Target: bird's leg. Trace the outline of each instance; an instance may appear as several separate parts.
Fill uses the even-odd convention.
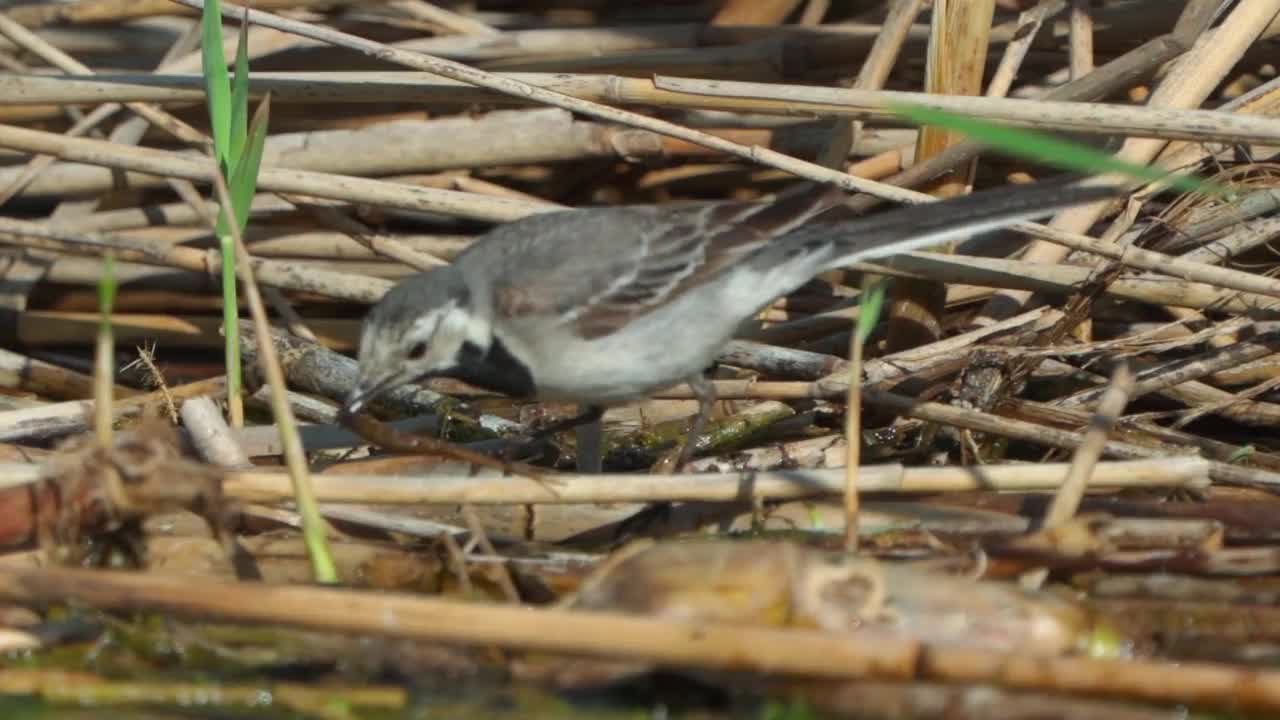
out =
[[[599,473],[603,471],[603,429],[600,417],[577,426],[575,430],[575,452],[577,460],[577,468],[580,473]]]
[[[692,423],[676,462],[673,472],[679,472],[691,460],[699,440],[704,433],[712,413],[716,396],[715,386],[704,374],[699,373],[690,377],[686,380],[699,404],[699,409]]]

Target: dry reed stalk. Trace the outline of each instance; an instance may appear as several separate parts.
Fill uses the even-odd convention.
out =
[[[600,474],[596,475],[556,474],[554,484],[484,469],[471,474],[454,466],[420,474],[364,475],[349,472],[318,474],[312,477],[317,501],[329,503],[367,503],[397,505],[440,504],[506,505],[521,504],[584,505],[601,503],[692,502],[750,502],[755,500],[808,498],[841,495],[844,489],[843,468],[696,473],[679,475]],[[985,489],[1012,492],[1052,492],[1061,486],[1069,469],[1068,463],[1014,464],[973,467],[904,467],[900,465],[864,465],[858,481],[862,492],[921,494],[972,492]],[[1098,463],[1089,488],[1097,490],[1128,488],[1175,488],[1202,489],[1208,486],[1211,462],[1191,455]],[[270,503],[292,499],[291,481],[285,473],[265,471],[236,471],[225,475],[224,496],[247,502]],[[2,475],[13,484],[36,482],[45,472],[41,465],[25,463],[1,463]]]
[[[614,92],[630,102],[640,102],[652,94],[651,102],[670,107],[699,107],[758,112],[803,112],[823,116],[894,120],[889,104],[895,102],[968,115],[1016,127],[1104,135],[1120,134],[1145,138],[1211,141],[1216,137],[1228,137],[1238,141],[1272,142],[1280,131],[1260,120],[1207,110],[1120,106],[1115,104],[959,96],[952,97],[908,92],[835,91],[829,88],[731,81],[715,81],[659,75],[652,81],[653,93],[635,79],[628,82]],[[872,193],[892,199],[888,194]]]
[[[44,440],[84,431],[88,428],[95,411],[95,403],[91,401],[69,401],[25,409],[0,412],[0,441],[20,440]],[[225,380],[219,377],[171,388],[166,392],[157,391],[120,400],[113,403],[112,414],[113,422],[162,408],[167,399],[179,399],[224,390]]]
[[[912,92],[860,90],[768,83],[706,80],[665,75],[651,79],[596,75],[510,73],[489,75],[495,85],[519,84],[567,99],[564,104],[609,102],[676,109],[696,109],[872,120],[902,122],[886,107],[889,102],[910,103],[1016,126],[1097,135],[1122,135],[1202,142],[1275,144],[1280,132],[1261,118],[1188,108],[1132,106],[1104,103],[976,97],[948,97]],[[272,94],[273,102],[415,102],[456,106],[477,103],[512,104],[511,98],[421,73],[254,73],[253,95]],[[109,82],[72,78],[55,84],[36,76],[7,77],[0,86],[20,104],[73,103],[114,101],[191,102],[199,98],[200,75],[189,74],[108,76]],[[843,174],[820,173],[816,165],[785,157],[763,147],[753,149],[716,134],[686,129],[675,131],[646,122],[636,126],[719,152],[783,169],[816,181],[829,182],[891,200],[899,199],[892,187],[879,183],[860,185]],[[618,110],[623,116],[599,119],[630,125],[631,112]],[[1137,70],[1126,66],[1119,78],[1127,80]]]
[[[392,0],[389,5],[414,19],[424,21],[458,34],[491,38],[502,34],[497,29],[473,17],[444,8],[424,0]]]
[[[174,202],[155,205],[144,205],[94,212],[83,216],[45,221],[67,231],[104,232],[164,228],[171,231],[181,227],[190,230],[189,226],[205,223],[203,213],[183,202]],[[252,219],[276,217],[294,212],[293,206],[271,194],[260,194],[255,196],[250,207]],[[348,207],[345,203],[318,200],[314,202],[324,202],[341,207]],[[219,206],[215,203],[206,203],[207,207],[216,212]]]
[[[843,188],[876,194],[893,193],[892,188],[759,147],[748,147],[666,121],[580,99],[573,96],[482,71],[453,61],[407,52],[348,34],[226,4],[222,8],[223,13],[246,18],[249,22],[283,30],[326,43],[374,55],[382,59],[466,83],[486,88],[527,101],[534,101],[608,121],[639,128],[682,139],[728,154],[789,171],[811,180],[833,183]],[[191,7],[203,7],[203,0],[174,0]]]
[[[561,109],[496,110],[479,117],[464,116],[421,120],[402,120],[355,129],[346,128],[274,134],[267,139],[262,164],[267,167],[385,178],[402,174],[491,167],[498,165],[555,163],[610,158],[633,160],[695,154],[692,148],[676,146],[656,134],[577,120]],[[28,195],[77,194],[108,191],[119,181],[106,170],[89,164],[58,167],[48,179],[26,183]],[[719,136],[757,141],[767,146],[783,135],[766,131],[735,131],[731,129],[709,131]],[[131,176],[133,187],[146,188],[162,185],[162,179],[135,174]],[[26,178],[18,168],[0,171],[0,184]],[[517,198],[530,204],[546,202],[521,195]],[[696,154],[708,154],[699,147]]]
[[[1249,450],[1240,445],[1219,441],[1163,426],[1137,418],[1127,418],[1116,430],[1117,436],[1154,449],[1177,452],[1182,448],[1195,448],[1205,457],[1227,463],[1244,456]],[[1009,416],[1055,426],[1073,428],[1086,426],[1090,417],[1088,413],[1075,409],[1069,409],[1026,400],[1010,399],[1002,407],[1003,413]],[[1267,472],[1280,471],[1280,456],[1264,451],[1257,450],[1248,453],[1251,464]]]
[[[930,43],[926,62],[925,93],[929,95],[974,96],[981,92],[989,32],[994,10],[994,0],[936,0],[933,6]],[[942,332],[940,316],[945,307],[945,287],[940,283],[916,280],[898,280],[893,287],[887,315],[887,350],[893,352],[931,343],[939,339]],[[915,153],[915,162],[923,162],[961,141],[960,134],[927,125],[921,130]],[[973,169],[972,163],[969,168],[956,171],[935,180],[927,192],[940,199],[967,193]],[[954,245],[934,249],[948,255],[954,251]]]
[[[846,399],[845,418],[846,470],[844,500],[845,518],[844,543],[846,550],[856,551],[859,543],[859,500],[858,481],[861,441],[861,404],[858,379],[862,376],[863,356],[863,337],[856,324],[850,335],[848,372],[850,376],[849,389]],[[854,89],[879,89],[883,87],[905,41],[909,30],[922,5],[922,0],[897,0],[890,5],[881,30],[852,84]],[[819,158],[820,164],[837,168],[842,167],[852,148],[859,143],[862,128],[860,123],[836,119],[831,125],[831,135]],[[873,274],[862,278],[863,293],[879,280]]]
[[[864,388],[863,393],[868,402],[882,404],[906,415],[924,420],[1021,440],[1061,449],[1074,450],[1085,439],[1081,433],[1066,431],[1034,423],[1005,418],[934,402],[924,402],[880,390]],[[1210,461],[1210,477],[1216,481],[1248,485],[1275,487],[1280,486],[1280,473],[1233,465],[1227,462]],[[1159,457],[1178,452],[1195,452],[1195,448],[1165,446],[1154,448],[1110,439],[1104,447],[1104,454],[1110,457],[1127,458]]]
[[[181,412],[182,423],[189,435],[196,450],[205,461],[225,468],[241,470],[252,467],[252,463],[225,420],[221,410],[216,402],[208,396],[199,396],[187,399],[182,405]]]
[[[258,184],[259,190],[293,193],[402,209],[434,212],[490,222],[513,220],[532,213],[546,211],[547,207],[508,199],[420,187],[414,187],[356,177],[266,167],[261,170]],[[72,138],[9,126],[0,126],[0,146],[108,167],[205,183],[211,182],[214,172],[197,157],[150,149],[123,146],[84,138]]]
[[[1066,479],[1056,493],[1043,521],[1043,527],[1049,529],[1061,526],[1074,516],[1095,471],[1104,446],[1116,423],[1130,399],[1134,384],[1134,378],[1127,365],[1122,364],[1111,377],[1111,381],[1091,418],[1083,441],[1075,450]]]
[[[66,232],[40,224],[0,217],[0,234],[9,235],[5,242],[10,245],[100,256],[110,251],[123,260],[174,267],[206,274],[216,274],[221,267],[217,254],[186,247],[121,239],[102,234]],[[264,282],[285,289],[311,292],[367,303],[375,302],[390,288],[391,282],[374,278],[333,272],[280,261],[254,260],[254,268]]]
[[[728,0],[712,18],[711,25],[726,25],[730,26],[741,25],[780,25],[800,4],[801,0]]]
[[[1268,192],[1264,195],[1253,194],[1247,195],[1223,210],[1216,219],[1210,219],[1187,231],[1191,238],[1219,229],[1229,223],[1238,222],[1275,207],[1275,198]],[[1223,105],[1222,110],[1245,114],[1271,114],[1280,100],[1280,82],[1273,81]],[[1230,242],[1225,238],[1183,254],[1184,259],[1213,263],[1222,261],[1256,242],[1260,242],[1266,231],[1252,236],[1246,231],[1237,234],[1238,242]],[[1190,166],[1214,155],[1199,145],[1188,146],[1184,143],[1172,143],[1158,156],[1158,162],[1170,167]],[[1174,317],[1188,322],[1203,320],[1203,314],[1188,308],[1168,307],[1166,311]],[[1223,344],[1228,340],[1220,339],[1216,343]]]
[[[1203,353],[1162,363],[1138,373],[1138,379],[1130,392],[1133,398],[1174,387],[1188,381],[1207,377],[1217,372],[1237,367],[1251,361],[1272,356],[1280,349],[1280,334],[1265,335],[1224,347],[1214,347]],[[1060,404],[1067,406],[1087,406],[1099,400],[1106,389],[1090,389],[1059,400]]]
[[[1237,6],[1217,29],[1202,35],[1195,48],[1176,63],[1175,70],[1160,84],[1147,105],[1154,108],[1191,108],[1200,106],[1212,91],[1280,11],[1280,0],[1259,0],[1253,3]],[[1058,214],[1048,226],[1053,229],[1074,233],[1083,233],[1100,218],[1107,203],[1096,203],[1091,205],[1071,209]],[[1149,164],[1166,145],[1162,140],[1141,138],[1128,140],[1117,154],[1118,159],[1141,164]],[[1024,305],[1031,296],[1027,291],[1006,291],[997,294],[984,308],[983,317],[987,319],[999,319],[1014,313]],[[1023,255],[1029,262],[1051,264],[1061,263],[1067,252],[1063,247],[1036,240]]]
[[[1147,74],[1155,68],[1185,52],[1194,38],[1184,40],[1177,36],[1162,36],[1122,55],[1084,77],[1050,89],[1040,95],[1039,100],[1070,101],[1090,101],[1104,98],[1113,91]],[[885,181],[903,187],[916,187],[930,179],[977,156],[984,149],[980,144],[969,141],[952,147],[929,161],[907,167]],[[989,95],[1002,95],[1008,92],[1007,82],[1012,81],[1012,71],[1006,73],[1006,64],[1003,60],[988,90]],[[864,211],[875,205],[878,200],[871,198],[854,202],[852,206]],[[1022,23],[1020,18],[1019,32],[1031,33],[1035,28],[1034,22]],[[897,154],[913,153],[914,146],[904,146],[889,152]],[[1007,52],[1005,57],[1011,65],[1016,59],[1016,55]]]
[[[1270,277],[1186,260],[1132,247],[1123,248],[1073,234],[1065,234],[1028,223],[1017,223],[1014,229],[1046,238],[1051,242],[1093,253],[1162,274],[1122,277],[1112,283],[1106,293],[1159,304],[1192,307],[1215,307],[1238,312],[1263,312],[1275,308],[1280,297],[1280,281]],[[964,256],[939,257],[925,253],[911,252],[893,256],[889,265],[918,273],[947,271],[956,282],[993,286],[1021,287],[1071,295],[1093,274],[1093,269],[1061,265],[1042,266],[1024,259],[1013,261]],[[1156,300],[1172,289],[1173,295],[1166,301]]]
[[[857,629],[855,643],[843,635],[799,629],[766,629],[734,624],[683,623],[607,612],[496,606],[350,590],[246,584],[108,571],[7,569],[0,572],[0,592],[8,601],[43,605],[71,600],[102,609],[161,611],[185,615],[429,641],[490,645],[541,651],[658,662],[662,664],[831,678],[866,677],[942,680],[1123,697],[1149,701],[1221,705],[1262,710],[1280,708],[1280,674],[1225,665],[1013,655],[943,646],[930,646],[867,627]]]
[[[13,173],[5,173],[0,179],[4,189],[0,192],[0,206],[3,206],[15,197],[22,193],[49,167],[56,161],[56,157],[49,155],[38,155],[33,157],[23,166]],[[77,137],[87,134],[125,106],[115,103],[109,103],[96,108],[90,113],[82,118],[64,134],[69,137]]]
[[[344,214],[333,208],[320,205],[309,205],[304,198],[286,194],[282,197],[310,214],[323,224],[343,231],[344,236],[355,241],[377,256],[392,259],[417,270],[426,270],[446,264],[444,260],[402,244],[396,238],[386,234],[376,232],[364,224]]]
[[[133,20],[160,15],[171,15],[175,13],[190,14],[186,11],[178,10],[167,0],[77,0],[73,2],[53,5],[39,4],[23,4],[5,11],[15,21],[27,27],[39,27],[47,25],[92,25]],[[287,9],[304,8],[310,5],[330,5],[333,0],[255,0],[255,6],[267,9]]]
[[[66,400],[88,399],[93,395],[93,378],[89,376],[52,364],[18,354],[8,350],[0,349],[0,387],[34,393],[40,396]],[[113,388],[113,398],[120,399],[138,395],[139,391],[116,384]]]
[[[1046,19],[1060,12],[1065,5],[1065,0],[1041,0],[1035,6],[1020,13],[1017,19],[1017,28],[1007,46],[984,94],[987,97],[1006,97],[1031,47]],[[950,148],[955,148],[957,144],[951,144]]]
[[[1069,53],[1070,73],[1073,80],[1085,76],[1094,69],[1093,28],[1092,9],[1088,0],[1072,0],[1070,10],[1070,44]]]
[[[22,48],[40,57],[69,76],[94,75],[93,70],[50,45],[41,38],[0,14],[0,32]],[[138,115],[119,126],[113,133],[113,139],[133,127],[144,128],[149,124],[160,127],[167,132],[200,148],[206,147],[209,140],[183,122],[156,107],[140,103],[132,103],[127,106]],[[17,310],[25,310],[29,292],[42,278],[47,268],[43,263],[30,261],[43,254],[28,252],[25,260],[8,269],[6,280],[15,286],[24,285],[13,295],[5,300]],[[34,182],[54,164],[54,155],[37,155],[18,170],[18,175],[8,182],[0,200],[1,206]],[[71,129],[71,135],[86,133],[97,124],[114,114],[121,106],[116,103],[97,108],[79,120]],[[166,53],[166,59],[192,45],[198,35],[189,28]],[[185,180],[169,179],[168,183],[178,195],[185,198],[195,195],[194,188]],[[51,217],[67,216],[86,209],[84,204],[64,203],[56,207]]]
[[[158,64],[157,72],[186,69],[177,59],[197,51],[201,36],[198,24],[192,23],[174,41]],[[146,117],[135,116],[118,124],[107,136],[108,141],[126,144],[138,144],[150,126]],[[98,206],[98,200],[75,201],[63,199],[50,215],[50,220],[63,220],[93,212]],[[31,171],[20,185],[16,180],[11,187],[13,191],[23,191],[54,164],[54,156],[43,155],[34,157],[25,167]],[[184,199],[195,193],[186,181],[169,179],[167,184]],[[76,76],[75,63],[67,63],[62,66],[69,76]],[[98,106],[91,115],[97,115],[111,106]],[[74,127],[66,134],[74,136]]]
[[[95,74],[93,70],[54,47],[4,14],[0,12],[0,33],[19,46],[40,56],[42,60],[70,74],[82,76]],[[144,118],[154,126],[167,132],[180,141],[199,147],[205,146],[210,142],[204,135],[187,124],[160,109],[148,104],[131,102],[125,104],[130,110]]]

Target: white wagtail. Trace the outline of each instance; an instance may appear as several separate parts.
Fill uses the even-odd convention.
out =
[[[683,464],[704,429],[714,400],[714,386],[702,375],[742,323],[823,271],[945,242],[1072,206],[1116,196],[1117,188],[1047,181],[827,222],[820,215],[840,204],[844,194],[832,188],[788,194],[772,203],[732,202],[598,208],[540,214],[502,225],[480,237],[450,264],[402,280],[374,307],[364,322],[359,351],[359,381],[346,400],[344,413],[355,414],[386,389],[434,377],[450,377],[513,397],[577,403],[587,411],[556,428],[600,419],[604,407],[636,400],[682,381],[688,382],[701,404],[677,466]]]

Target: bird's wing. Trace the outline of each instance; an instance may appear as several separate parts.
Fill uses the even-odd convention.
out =
[[[583,338],[598,338],[611,334],[635,318],[663,306],[776,237],[787,232],[839,202],[845,195],[835,188],[806,189],[802,192],[792,192],[769,204],[744,202],[605,209],[572,212],[557,219],[542,215],[507,226],[509,259],[495,289],[495,310],[509,318],[537,316],[572,325]]]

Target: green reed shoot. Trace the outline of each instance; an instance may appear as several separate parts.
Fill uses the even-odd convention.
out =
[[[94,379],[94,425],[97,442],[100,447],[111,447],[113,439],[113,422],[112,403],[114,395],[115,368],[113,328],[111,319],[118,288],[114,265],[114,257],[110,252],[104,256],[98,283],[98,296],[100,317],[95,346]]]
[[[233,208],[220,208],[216,228],[222,260],[222,279],[228,407],[232,426],[243,425],[242,382],[239,324],[239,305],[235,268],[235,246],[229,231],[229,223],[234,222],[241,232],[246,227],[261,161],[269,116],[269,98],[262,101],[250,124],[249,119],[249,75],[247,45],[247,23],[242,24],[237,46],[234,75],[230,75],[224,55],[220,0],[207,0],[202,11],[202,70],[205,83],[214,149],[219,169],[231,192]]]

